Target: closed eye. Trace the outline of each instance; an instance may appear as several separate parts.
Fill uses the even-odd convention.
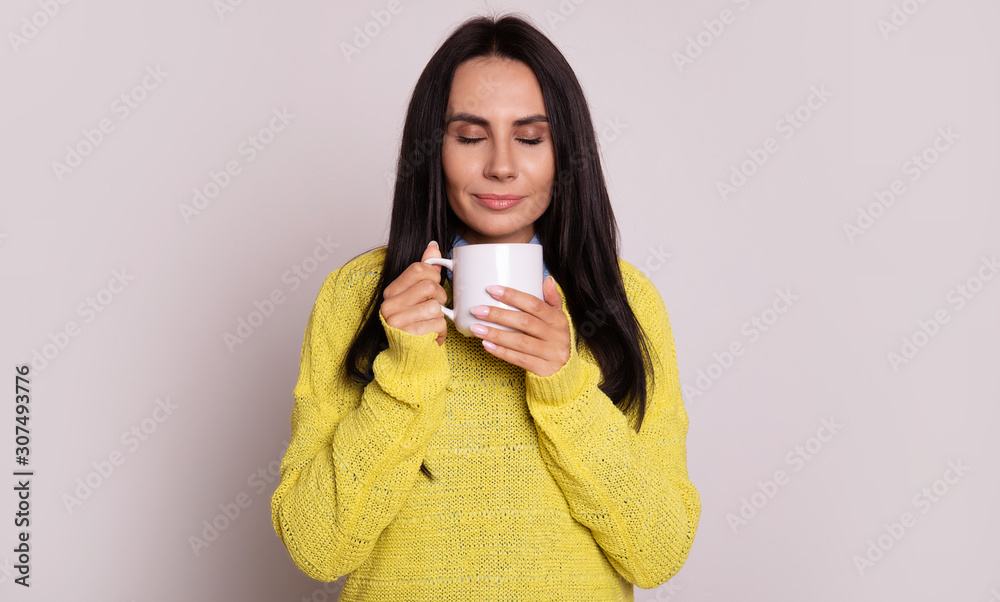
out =
[[[459,136],[458,135],[457,139],[460,143],[465,144],[474,144],[480,142],[486,138],[471,138]],[[529,139],[517,138],[518,141],[528,145],[536,145],[541,143],[542,139],[540,138]]]

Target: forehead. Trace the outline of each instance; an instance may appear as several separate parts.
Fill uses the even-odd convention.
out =
[[[544,114],[544,100],[540,86],[532,70],[524,63],[507,59],[489,58],[476,58],[462,63],[456,70],[449,95],[448,110],[449,115],[456,112],[467,112],[483,115],[491,114],[497,117],[514,115],[520,117],[530,112]]]

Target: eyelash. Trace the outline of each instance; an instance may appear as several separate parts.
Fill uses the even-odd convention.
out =
[[[459,136],[457,138],[460,143],[465,144],[474,144],[484,139],[485,138],[471,138]],[[519,139],[518,140],[526,144],[531,145],[535,145],[540,144],[542,140],[541,138],[527,139]]]

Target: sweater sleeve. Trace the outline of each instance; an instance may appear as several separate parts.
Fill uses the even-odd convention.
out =
[[[589,528],[611,564],[626,580],[647,590],[668,581],[685,563],[700,520],[700,497],[688,476],[686,464],[686,437],[688,420],[683,404],[671,328],[665,307],[653,283],[632,265],[622,262],[623,278],[636,316],[649,338],[655,387],[647,396],[646,412],[638,434],[627,418],[599,388],[602,371],[585,346],[578,350],[574,326],[571,318],[571,357],[559,371],[545,378],[526,371],[527,402],[536,427],[542,457],[565,496],[575,520]],[[563,311],[570,318],[564,298]]]
[[[306,326],[291,418],[291,439],[281,465],[280,482],[271,499],[272,524],[296,565],[306,574],[320,581],[332,581],[354,570],[366,560],[382,530],[394,519],[417,478],[428,442],[443,420],[446,388],[451,376],[444,347],[436,344],[436,332],[416,336],[388,325],[379,313],[390,346],[377,355],[373,366],[374,380],[362,389],[347,379],[343,364],[370,290],[357,284],[363,279],[340,274],[344,267],[326,278]]]

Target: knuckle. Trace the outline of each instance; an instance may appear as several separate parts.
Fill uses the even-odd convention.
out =
[[[425,316],[429,319],[435,319],[439,317],[443,320],[443,313],[437,301],[433,299],[429,299],[419,304],[423,316]]]

